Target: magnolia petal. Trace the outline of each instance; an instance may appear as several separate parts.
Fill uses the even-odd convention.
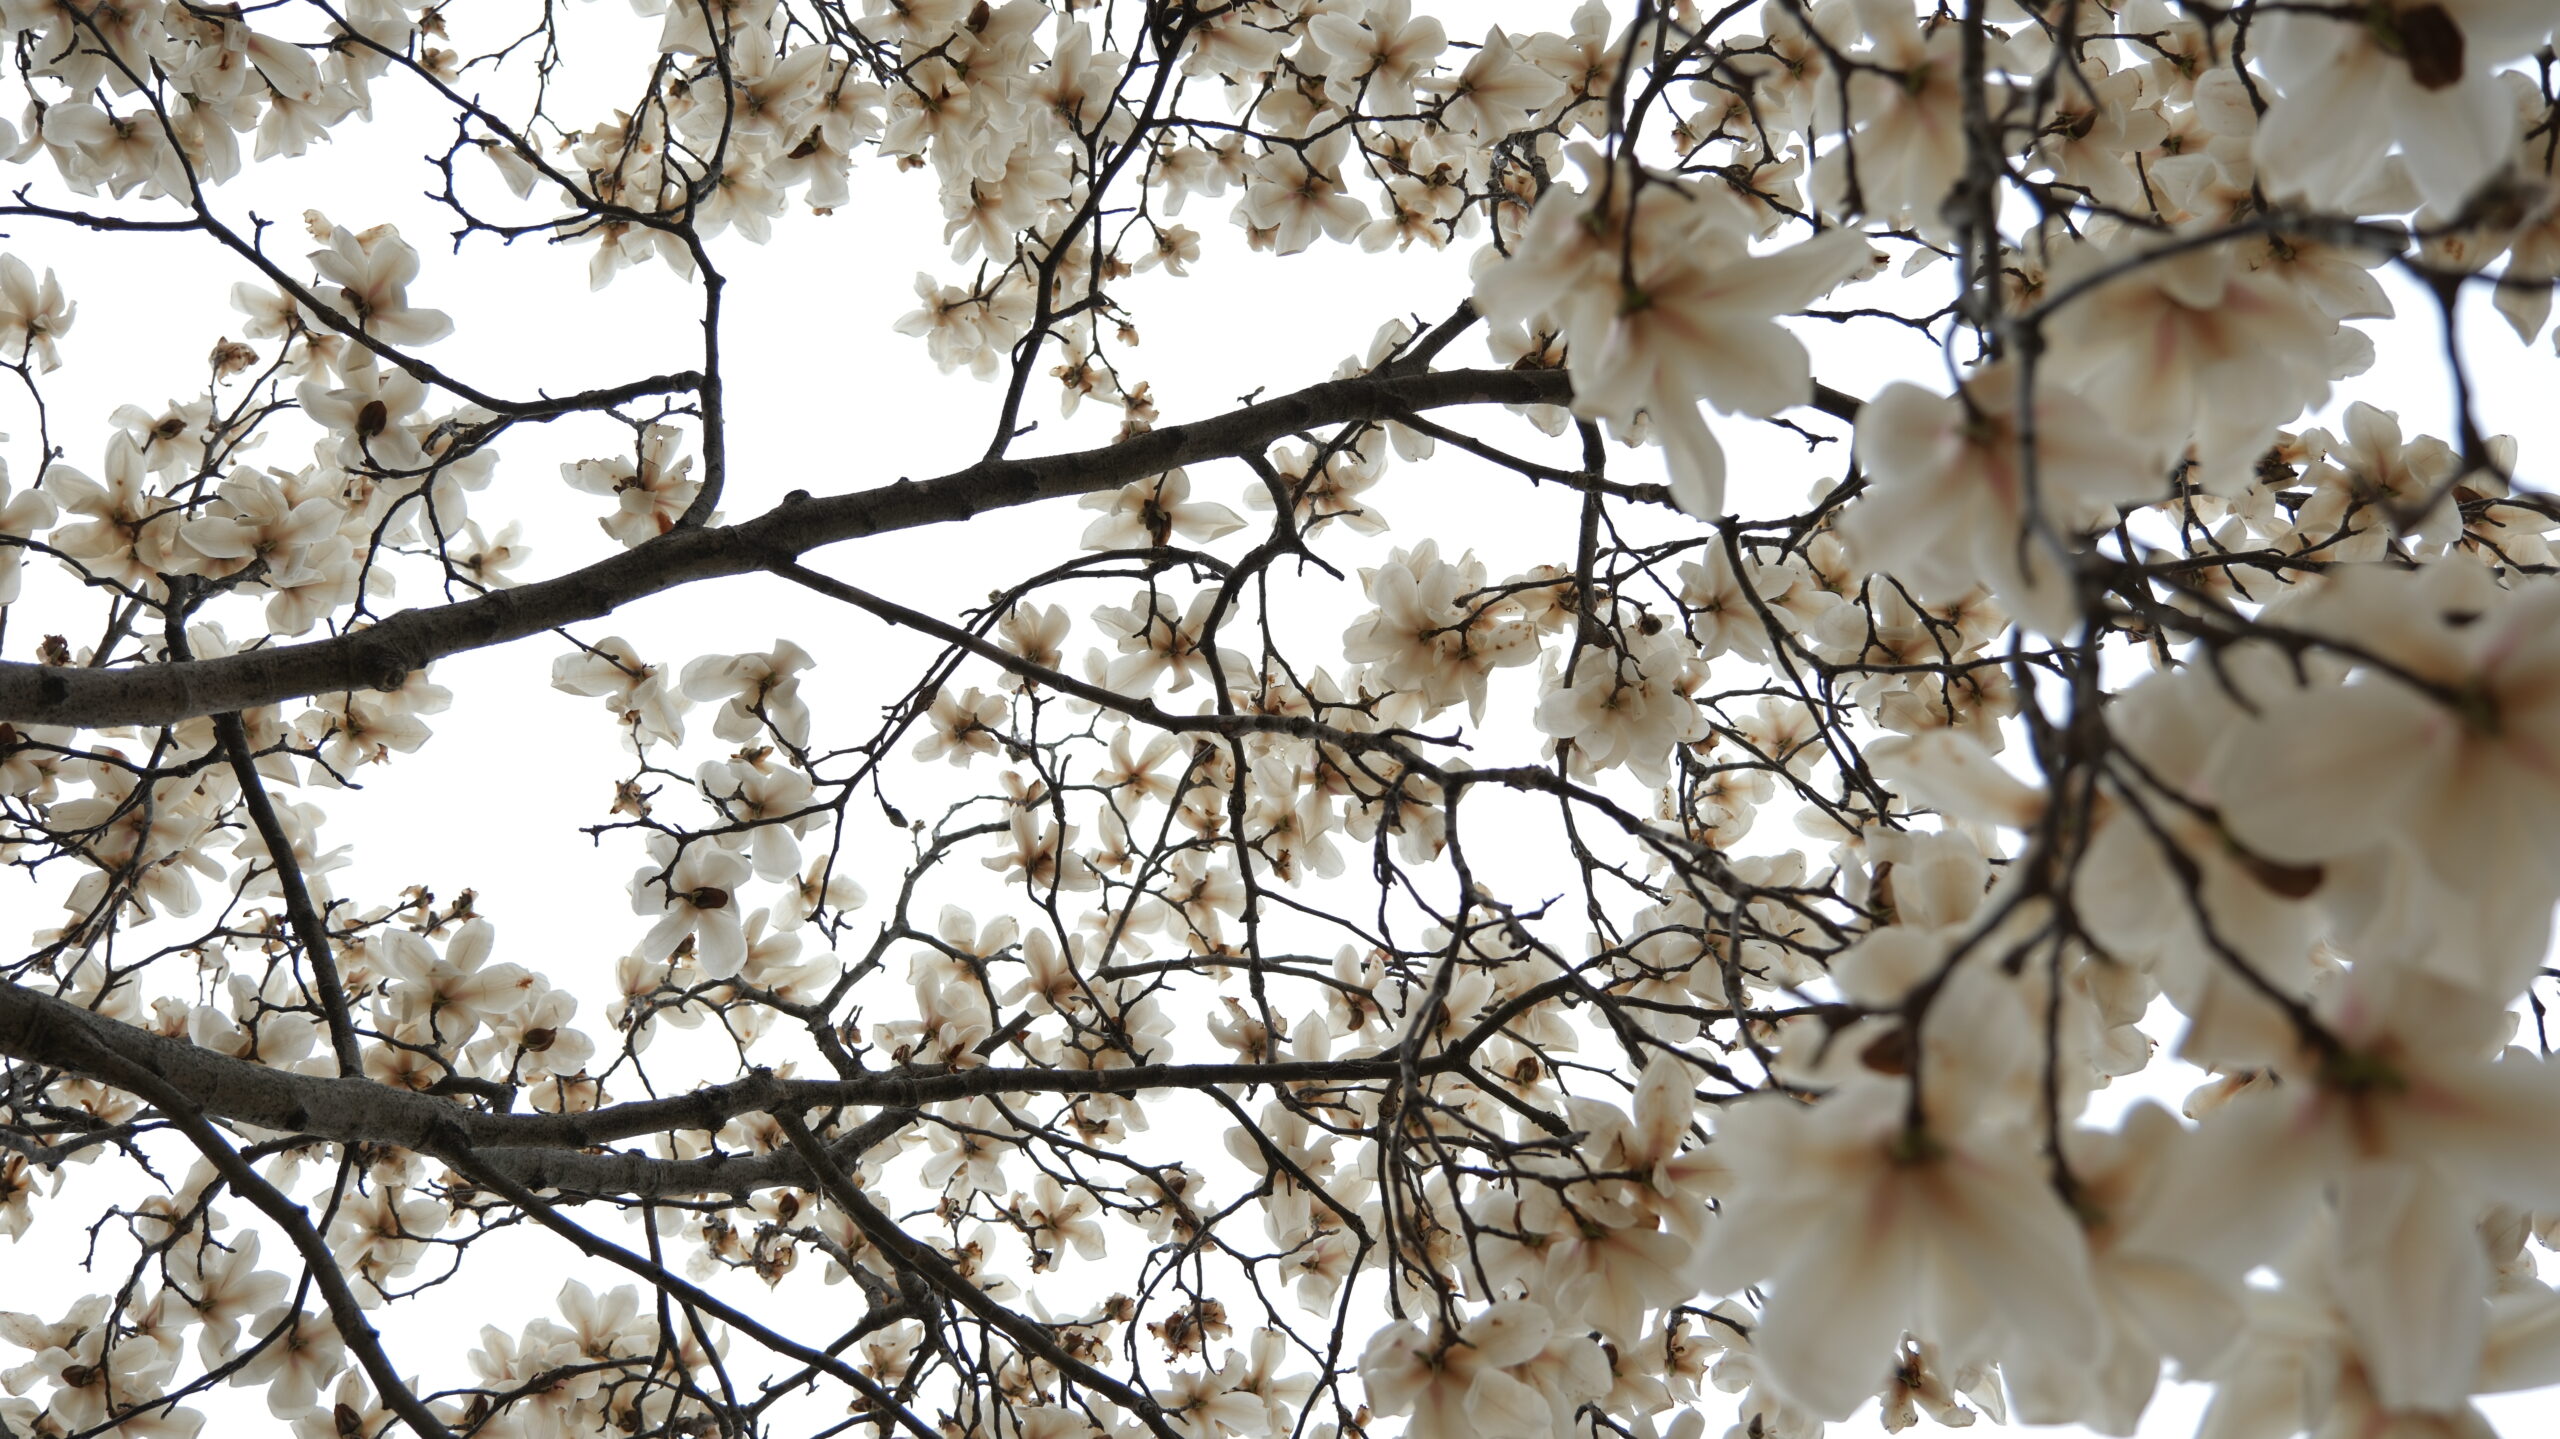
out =
[[[2470,1388],[2474,1394],[2510,1392],[2538,1388],[2560,1383],[2560,1294],[2538,1284],[2520,1292],[2495,1296],[2491,1303],[2480,1366]]]
[[[2351,1167],[2338,1186],[2338,1246],[2333,1284],[2376,1399],[2386,1409],[2447,1413],[2462,1406],[2470,1391],[2483,1346],[2488,1268],[2470,1211],[2442,1182],[2409,1165],[2360,1163]]]
[[[2239,1273],[2271,1256],[2295,1231],[2317,1200],[2323,1177],[2330,1172],[2328,1128],[2295,1122],[2297,1103],[2314,1102],[2289,1091],[2248,1093],[2212,1114],[2173,1155],[2152,1202],[2118,1243],[2141,1252],[2180,1256],[2208,1273]]]
[[[2087,1361],[2099,1356],[2102,1321],[2090,1274],[2086,1240],[2079,1225],[2038,1173],[2023,1163],[1981,1161],[1958,1151],[1932,1168],[1931,1233],[2027,1343],[2067,1360]]]
[[[2203,1369],[2225,1350],[2239,1330],[2243,1316],[2231,1286],[2215,1282],[2182,1263],[2167,1259],[2121,1258],[2108,1265],[2108,1280],[2114,1295],[2150,1341],[2190,1370]]]
[[[1753,1345],[1776,1389],[1801,1407],[1824,1420],[1842,1420],[1879,1389],[1892,1362],[1892,1350],[1913,1314],[1920,1255],[1900,1206],[1899,1185],[1888,1177],[1864,1205],[1860,1223],[1799,1248],[1796,1259],[1773,1283]]]
[[[1556,1329],[1554,1318],[1543,1306],[1523,1299],[1496,1303],[1463,1327],[1459,1339],[1475,1349],[1480,1362],[1502,1367],[1525,1363],[1546,1348]]]
[[[1536,1390],[1500,1370],[1489,1367],[1478,1372],[1468,1390],[1464,1405],[1466,1415],[1480,1439],[1547,1439],[1553,1428],[1552,1414],[1544,1398]]]
[[[2367,848],[2385,836],[2396,820],[2402,798],[2417,780],[2412,760],[2430,752],[2441,716],[2431,701],[2397,682],[2375,682],[2328,689],[2295,691],[2268,704],[2257,720],[2230,735],[2208,766],[2208,788],[2219,803],[2223,821],[2242,843],[2265,857],[2287,862],[2318,860]]]
[[[1694,518],[1713,522],[1723,516],[1727,468],[1723,450],[1695,404],[1675,401],[1650,411],[1656,436],[1664,448],[1674,505]]]

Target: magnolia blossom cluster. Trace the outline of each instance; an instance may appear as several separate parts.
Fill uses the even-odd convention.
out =
[[[2135,1433],[2164,1374],[2210,1384],[2209,1439],[2486,1434],[2478,1396],[2560,1383],[2560,1296],[2539,1270],[2560,1223],[2560,1081],[2543,1023],[2560,874],[2560,510],[2481,396],[2465,342],[2541,369],[2560,247],[2550,7],[2532,0],[2299,5],[1579,4],[1520,34],[1397,1],[642,0],[624,106],[581,119],[579,28],[547,13],[532,35],[401,3],[215,8],[122,1],[6,8],[26,109],[0,145],[25,172],[0,270],[0,366],[33,397],[36,442],[1,495],[0,745],[0,861],[33,879],[27,950],[0,959],[0,1235],[86,1250],[94,1294],[0,1311],[0,1430],[192,1436],[244,1388],[302,1437],[879,1431],[919,1439],[1700,1439],[1811,1439],[1872,1403],[1887,1428],[1997,1420]],[[724,279],[793,207],[851,211],[857,164],[928,189],[942,221],[900,331],[991,413],[942,481],[836,476],[739,525],[766,478],[732,475]],[[620,775],[583,832],[629,879],[576,899],[577,953],[535,945],[502,890],[390,888],[338,821],[383,769],[439,763],[437,659],[502,641],[540,644]],[[684,286],[693,369],[509,396],[441,359],[469,280],[386,224],[232,222],[242,165],[357,142],[392,92],[440,109],[429,191],[475,263],[524,238],[590,247],[593,284],[653,262]],[[1437,319],[1361,317],[1340,368],[1171,429],[1136,362],[1143,274],[1201,281],[1327,245],[1469,256]],[[77,427],[46,395],[94,338],[27,226],[181,232],[239,267],[202,391]],[[985,556],[987,600],[936,614],[837,578],[831,542],[1042,501],[1068,554]],[[709,652],[600,614],[750,569],[802,587],[812,610]],[[2452,413],[2425,420],[2361,326],[2437,295]],[[500,439],[555,422],[585,449],[541,476],[575,525],[509,512]],[[537,1302],[440,1351],[404,1315],[497,1274]],[[1055,393],[1071,431],[1110,443],[1027,460],[1025,397]],[[1934,367],[1857,394],[1839,380],[1871,335]],[[1727,461],[1741,434],[1803,447],[1785,484]],[[886,675],[873,619],[933,653]],[[1193,199],[1226,204],[1229,236],[1179,223]],[[566,564],[530,586],[528,523]],[[2509,331],[2455,332],[2477,294]]]

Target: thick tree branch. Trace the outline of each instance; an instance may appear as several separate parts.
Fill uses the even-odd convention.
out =
[[[1466,403],[1564,403],[1571,393],[1562,371],[1467,370],[1331,381],[1195,424],[1165,427],[1103,449],[1033,459],[989,461],[925,482],[906,480],[849,495],[792,499],[755,519],[729,528],[678,530],[573,573],[443,606],[406,611],[370,628],[327,639],[196,661],[111,670],[0,662],[0,720],[57,725],[163,724],[318,694],[393,686],[436,659],[603,616],[634,600],[697,581],[758,571],[824,544],[940,523],[1043,500],[1092,493],[1181,466],[1250,452],[1306,429]]]
[[[74,1041],[88,1050],[101,1079],[141,1096],[167,1115],[225,1181],[286,1234],[320,1292],[341,1336],[354,1353],[384,1404],[422,1439],[450,1439],[451,1431],[419,1400],[399,1374],[331,1250],[306,1211],[258,1173],[210,1123],[188,1093],[83,1035]]]
[[[983,1095],[1113,1093],[1232,1084],[1345,1084],[1385,1080],[1397,1072],[1393,1059],[1138,1066],[1084,1071],[1011,1068],[923,1069],[836,1080],[783,1080],[763,1072],[677,1096],[563,1114],[494,1114],[366,1079],[318,1076],[263,1066],[153,1033],[16,984],[0,983],[0,1056],[99,1078],[120,1088],[132,1088],[118,1074],[147,1074],[213,1118],[332,1141],[389,1145],[430,1153],[459,1140],[470,1145],[478,1161],[531,1186],[584,1194],[654,1197],[748,1193],[778,1185],[816,1186],[796,1155],[718,1155],[684,1161],[596,1151],[619,1140],[682,1130],[713,1131],[740,1115],[783,1106],[876,1108],[882,1122],[926,1104]],[[1453,1067],[1472,1047],[1462,1045],[1422,1062],[1425,1073]],[[115,1056],[116,1073],[101,1069],[101,1053]]]

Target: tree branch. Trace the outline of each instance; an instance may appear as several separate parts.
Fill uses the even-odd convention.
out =
[[[189,1097],[195,1109],[210,1117],[336,1142],[378,1144],[432,1153],[458,1136],[482,1163],[531,1186],[584,1194],[671,1197],[689,1194],[740,1194],[781,1185],[815,1188],[813,1177],[795,1154],[717,1155],[688,1160],[589,1151],[633,1137],[683,1130],[714,1131],[740,1115],[782,1106],[877,1108],[876,1124],[926,1104],[983,1095],[1112,1093],[1231,1084],[1318,1085],[1380,1081],[1396,1075],[1393,1059],[1137,1066],[1092,1070],[920,1068],[845,1079],[784,1080],[763,1072],[681,1095],[564,1114],[490,1113],[363,1078],[334,1078],[271,1068],[153,1033],[13,983],[0,982],[0,1056],[95,1077],[120,1088],[134,1088],[117,1074],[140,1074]],[[1468,1050],[1424,1060],[1424,1073],[1455,1067]],[[100,1068],[99,1054],[115,1058],[114,1074]]]
[[[906,480],[844,496],[792,499],[750,522],[714,529],[681,529],[567,575],[442,606],[405,611],[369,628],[322,640],[188,662],[110,670],[0,662],[0,721],[76,726],[162,724],[324,693],[392,687],[436,659],[607,615],[632,600],[699,581],[761,570],[825,544],[973,517],[985,512],[1107,489],[1181,466],[1251,452],[1301,430],[1419,410],[1480,403],[1562,403],[1570,399],[1569,380],[1562,371],[1467,370],[1330,381],[1195,424],[1165,427],[1106,448],[1027,460],[994,460],[922,482]]]

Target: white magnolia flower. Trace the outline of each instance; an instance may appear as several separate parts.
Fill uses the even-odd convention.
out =
[[[1833,230],[1774,253],[1750,253],[1751,216],[1723,193],[1658,182],[1639,186],[1631,169],[1610,174],[1599,158],[1577,151],[1588,177],[1584,191],[1557,183],[1540,200],[1514,255],[1479,275],[1475,303],[1496,326],[1546,327],[1566,336],[1576,412],[1630,431],[1643,415],[1668,455],[1675,501],[1692,516],[1717,518],[1724,505],[1724,453],[1696,407],[1766,416],[1813,399],[1809,354],[1775,317],[1799,309],[1870,267],[1870,250],[1855,231]]]
[[[2408,156],[2410,173],[2431,206],[2450,214],[2507,157],[2515,135],[2515,109],[2497,75],[2500,68],[2525,57],[2554,30],[2554,12],[2544,0],[2377,0],[2346,14],[2274,9],[2251,32],[2249,54],[2280,94],[2269,105],[2254,146],[2256,160],[2277,194],[2326,197],[2355,187],[2379,168],[2395,142]]]
[[[494,926],[477,918],[457,927],[439,955],[429,940],[407,929],[382,929],[370,949],[387,982],[377,1006],[399,1024],[422,1027],[449,1047],[469,1038],[481,1025],[528,999],[538,980],[521,965],[487,962],[494,945]]]
[[[2413,878],[2461,901],[2434,905],[2437,922],[2463,921],[2473,943],[2436,946],[2428,962],[2500,998],[2517,992],[2542,954],[2560,865],[2560,584],[2538,581],[2501,592],[2473,567],[2456,565],[2409,572],[2377,567],[2345,567],[2321,591],[2280,612],[2296,626],[2347,639],[2391,668],[2368,667],[2345,682],[2283,688],[2267,696],[2254,720],[2228,731],[2207,772],[2225,824],[2253,852],[2289,864],[2323,863],[2383,846],[2401,857]]]
[[[2235,494],[2250,481],[2256,459],[2274,442],[2278,429],[2326,396],[2330,380],[2329,345],[2339,325],[2283,277],[2247,268],[2230,243],[2153,254],[2157,241],[2130,230],[2111,244],[2075,245],[2054,261],[2049,286],[2060,292],[2087,280],[2092,287],[2061,304],[2045,330],[2051,343],[2045,373],[2107,415],[2146,463],[2164,471],[2192,447],[2200,485],[2219,494]]]
[[[1698,1269],[1705,1289],[1725,1294],[1765,1280],[1769,1298],[1752,1344],[1778,1390],[1820,1418],[1842,1419],[1882,1385],[1897,1339],[1910,1330],[1958,1354],[1999,1342],[2002,1352],[2034,1348],[2065,1364],[2097,1359],[2104,1328],[2081,1224],[2054,1193],[2027,1135],[1995,1131],[1944,1134],[1909,1128],[1901,1087],[1866,1081],[1840,1090],[1811,1107],[1781,1095],[1745,1100],[1724,1112],[1715,1141],[1734,1177]]]
[[[2502,1005],[2477,992],[2404,966],[2365,962],[2323,991],[2315,1010],[2325,1038],[2259,1057],[2283,1082],[2251,1088],[2212,1112],[2163,1181],[2166,1187],[2136,1237],[2141,1247],[2186,1255],[2209,1267],[2236,1273],[2271,1256],[2333,1184],[2369,1185],[2373,1196],[2398,1183],[2394,1171],[2454,1184],[2470,1195],[2538,1210],[2560,1205],[2560,1069],[2522,1051],[2497,1049],[2506,1031]]]
[[[691,701],[658,667],[642,662],[627,642],[615,635],[553,662],[552,687],[573,694],[603,699],[625,729],[626,742],[636,747],[654,741],[681,743],[683,736],[682,714]]]
[[[1139,549],[1167,546],[1176,537],[1198,544],[1243,528],[1244,521],[1224,505],[1191,499],[1188,473],[1178,468],[1119,488],[1086,496],[1079,501],[1081,507],[1104,512],[1087,527],[1081,542],[1086,549]]]
[[[387,224],[360,232],[338,227],[327,239],[326,247],[308,256],[322,280],[318,294],[372,336],[393,344],[421,345],[443,338],[452,331],[451,319],[441,311],[411,307],[405,289],[419,272],[418,254]]]
[[[327,1314],[281,1307],[261,1315],[252,1326],[262,1347],[228,1378],[232,1385],[263,1385],[269,1411],[281,1419],[292,1419],[312,1409],[322,1388],[336,1378],[346,1364],[345,1345],[335,1323]]]
[[[1546,1309],[1525,1299],[1496,1303],[1454,1333],[1427,1334],[1411,1320],[1394,1324],[1375,1333],[1360,1357],[1360,1374],[1372,1407],[1381,1414],[1409,1416],[1406,1432],[1416,1439],[1549,1439],[1555,1424],[1545,1397],[1507,1370],[1528,1363],[1545,1351],[1558,1326]]]
[[[1562,96],[1564,87],[1548,73],[1522,57],[1511,39],[1499,28],[1491,30],[1462,70],[1452,78],[1426,82],[1424,87],[1442,100],[1441,123],[1486,143],[1521,127]]]
[[[2165,475],[2146,472],[2095,406],[2056,384],[2039,385],[2032,410],[2032,443],[2021,423],[2018,375],[2010,364],[1996,363],[1967,375],[1959,395],[1943,399],[1908,383],[1888,385],[1859,411],[1857,450],[1869,487],[1842,515],[1840,531],[1861,564],[1900,576],[1924,602],[1943,603],[1961,598],[1986,581],[2003,608],[2050,636],[2065,636],[2080,614],[2067,559],[2082,532],[2113,523],[2119,505],[2154,497],[2165,488]]]
[[[1379,689],[1417,694],[1430,714],[1465,701],[1471,719],[1482,720],[1491,670],[1533,661],[1538,652],[1536,632],[1524,621],[1516,604],[1486,592],[1486,570],[1470,551],[1453,564],[1442,559],[1435,540],[1426,540],[1412,550],[1396,549],[1384,565],[1362,571],[1364,586],[1377,609],[1343,634],[1344,658],[1368,666],[1365,672]]]
[[[1708,722],[1686,690],[1696,668],[1687,638],[1668,626],[1647,637],[1641,621],[1623,626],[1623,645],[1590,647],[1581,652],[1571,678],[1556,672],[1533,717],[1539,730],[1560,742],[1571,742],[1574,770],[1585,775],[1623,764],[1650,784],[1667,779],[1673,746],[1705,738]]]
[[[687,846],[670,867],[662,862],[637,869],[629,886],[634,914],[658,917],[639,945],[641,957],[654,961],[666,960],[689,935],[696,941],[695,957],[703,977],[723,980],[737,974],[746,954],[740,893],[752,874],[747,857],[713,843],[697,843]]]
[[[52,269],[47,269],[40,285],[27,265],[14,256],[0,254],[0,354],[14,353],[21,359],[33,359],[43,372],[58,369],[61,363],[57,339],[71,327],[77,307],[66,299]]]

